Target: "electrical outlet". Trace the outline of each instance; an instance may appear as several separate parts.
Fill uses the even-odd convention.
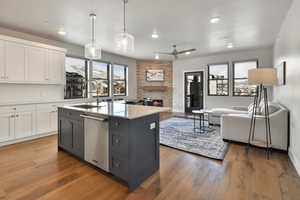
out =
[[[150,129],[152,130],[156,128],[156,123],[154,122],[150,124]]]

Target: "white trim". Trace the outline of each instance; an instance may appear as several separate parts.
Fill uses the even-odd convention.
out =
[[[39,138],[43,137],[57,134],[57,131],[53,132],[52,132],[40,134],[34,135],[27,137],[18,139],[14,139],[9,141],[3,142],[0,143],[0,147],[9,145],[18,143],[28,141]]]
[[[289,150],[289,155],[290,159],[292,162],[299,176],[300,176],[300,161],[296,156],[293,150],[292,149],[291,147]]]
[[[58,47],[45,44],[31,41],[26,40],[17,38],[4,35],[0,35],[0,40],[2,40],[7,41],[20,43],[24,45],[32,46],[36,47],[40,47],[44,48],[58,51],[66,53],[67,51],[66,49]]]

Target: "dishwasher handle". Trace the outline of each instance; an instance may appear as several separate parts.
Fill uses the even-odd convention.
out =
[[[107,121],[107,118],[99,118],[91,116],[85,115],[80,115],[80,117],[81,117],[94,120],[100,121],[104,122]]]

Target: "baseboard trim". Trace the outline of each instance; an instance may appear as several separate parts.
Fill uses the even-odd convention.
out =
[[[27,137],[23,138],[10,140],[11,141],[0,142],[0,147],[9,145],[14,144],[20,143],[22,142],[29,141],[34,139],[38,139],[39,138],[48,136],[57,134],[57,131],[53,132],[52,132],[40,134]]]
[[[299,176],[300,176],[300,161],[295,155],[294,151],[290,148],[289,151],[289,155],[290,159],[294,166]]]

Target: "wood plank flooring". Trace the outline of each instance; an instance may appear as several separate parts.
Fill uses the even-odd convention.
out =
[[[172,200],[182,199],[187,200],[290,200],[300,200],[300,180],[287,155],[283,153],[273,152],[270,160],[266,161],[264,151],[260,149],[253,149],[247,154],[245,146],[235,144],[231,144],[228,152],[223,162],[209,159],[170,148],[161,146],[161,163],[159,172],[151,177],[132,193],[128,193],[126,186],[109,176],[94,169],[63,152],[57,152],[57,136],[50,136],[40,139],[0,148],[0,200],[7,200],[121,200],[125,199],[138,200],[161,200],[165,199]]]

